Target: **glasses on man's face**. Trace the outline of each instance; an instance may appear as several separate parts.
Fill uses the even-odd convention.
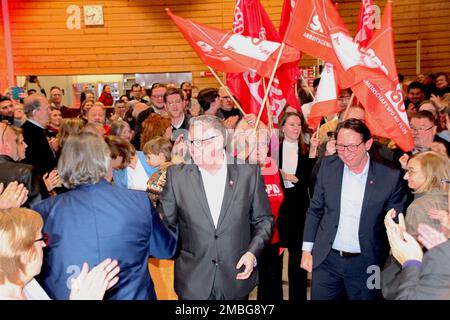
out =
[[[180,100],[170,101],[172,102],[167,102],[168,107],[169,106],[173,106],[181,104],[183,100],[179,99]]]
[[[425,132],[433,128],[435,126],[433,125],[428,128],[419,127],[421,128],[412,127],[411,125],[411,131],[414,132],[421,132],[419,131]]]
[[[49,241],[49,235],[47,233],[43,233],[41,238],[35,240],[35,242],[38,242],[43,241],[46,247],[47,245],[48,247]]]
[[[155,99],[163,99],[164,97],[164,95],[152,95],[151,97]]]
[[[220,98],[220,99],[227,100],[231,100],[231,97],[229,96],[223,96],[221,97]]]
[[[209,141],[213,139],[218,137],[218,135],[214,136],[200,140],[187,140],[189,143],[195,147],[201,147],[204,142]]]
[[[355,145],[346,145],[336,144],[336,150],[340,152],[344,152],[346,148],[349,152],[353,152],[357,151],[358,147],[365,141],[361,141],[359,144]]]

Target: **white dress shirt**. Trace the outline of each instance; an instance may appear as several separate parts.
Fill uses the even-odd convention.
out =
[[[207,171],[199,167],[208,204],[213,221],[216,228],[218,223],[224,195],[226,185],[227,171],[226,159],[226,155],[224,153],[224,159],[222,164],[219,170],[215,174],[211,174]]]
[[[291,142],[284,140],[283,143],[283,147],[282,154],[283,158],[282,165],[282,170],[286,173],[295,175],[297,169],[298,159],[298,142]],[[295,187],[293,183],[287,180],[283,180],[284,186],[286,188],[290,188]]]
[[[337,233],[332,248],[341,251],[356,253],[360,253],[359,234],[359,229],[361,213],[370,162],[370,158],[367,152],[368,160],[362,172],[358,174],[351,172],[347,165],[344,165],[342,184],[339,223]],[[303,242],[302,250],[311,252],[314,244],[313,242]]]
[[[359,240],[359,230],[361,214],[370,160],[369,158],[362,172],[358,174],[353,173],[345,164],[344,167],[341,196],[340,212],[339,223],[336,236],[332,246],[332,248],[340,251],[355,253],[359,253],[361,252]]]
[[[142,164],[138,158],[136,163],[136,167],[134,169],[129,166],[127,167],[128,185],[128,189],[144,191],[146,191],[147,187],[147,182],[149,178]]]

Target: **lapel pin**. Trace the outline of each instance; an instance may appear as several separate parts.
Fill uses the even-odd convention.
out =
[[[370,184],[373,184],[375,182],[372,180],[370,180]]]
[[[230,179],[229,183],[231,187],[233,186],[234,182],[231,180]]]

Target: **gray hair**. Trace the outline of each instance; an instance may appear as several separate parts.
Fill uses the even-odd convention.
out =
[[[192,127],[198,125],[206,125],[220,132],[220,133],[224,139],[225,144],[227,140],[227,132],[226,128],[223,123],[222,120],[215,116],[211,115],[201,115],[196,117],[192,117],[189,121],[189,127]]]
[[[42,101],[46,99],[43,95],[39,94],[34,94],[32,95],[27,97],[24,102],[24,109],[23,107],[24,112],[28,117],[33,118],[33,111],[39,109],[42,105]]]
[[[106,177],[110,168],[110,164],[111,160],[109,147],[103,139],[96,135],[91,133],[83,133],[75,135],[70,135],[62,149],[62,153],[58,163],[58,172],[65,187],[69,188],[73,188],[83,184],[96,184]]]
[[[125,128],[125,127],[129,127],[129,124],[126,122],[122,120],[117,120],[113,122],[112,121],[110,128],[109,135],[120,136]]]

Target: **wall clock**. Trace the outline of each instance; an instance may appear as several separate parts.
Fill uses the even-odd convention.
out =
[[[103,12],[103,6],[101,5],[85,5],[83,6],[84,14],[84,20],[85,26],[100,26],[104,25]]]

